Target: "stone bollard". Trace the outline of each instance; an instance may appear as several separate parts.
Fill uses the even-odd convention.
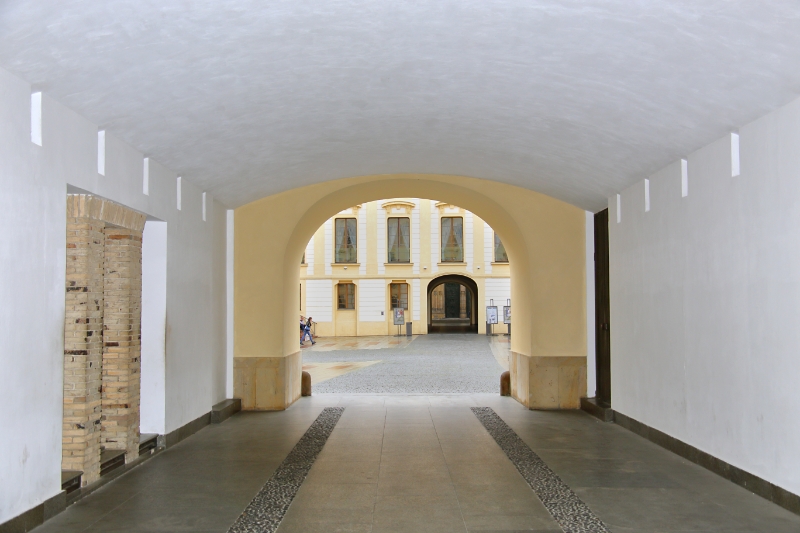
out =
[[[510,396],[511,394],[510,371],[506,371],[501,374],[500,379],[500,396]]]
[[[303,370],[301,377],[301,396],[311,396],[311,377],[309,373]]]

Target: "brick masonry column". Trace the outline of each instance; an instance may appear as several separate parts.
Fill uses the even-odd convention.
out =
[[[82,483],[86,485],[98,479],[100,474],[101,394],[102,334],[104,301],[104,222],[97,220],[72,216],[67,218],[67,237],[64,356],[64,411],[62,441],[62,469],[83,471]]]
[[[102,408],[102,444],[107,449],[125,450],[128,462],[138,457],[140,409],[141,306],[141,253],[142,231],[106,226],[105,231],[104,317],[103,330]]]

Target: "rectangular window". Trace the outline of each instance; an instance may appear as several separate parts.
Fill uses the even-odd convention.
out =
[[[410,263],[410,219],[406,217],[399,218],[393,217],[388,219],[387,231],[388,253],[388,263]]]
[[[340,218],[335,220],[335,263],[357,263],[357,250],[356,245],[357,241],[356,218]]]
[[[404,283],[390,283],[391,301],[391,309],[400,308],[408,310],[408,284]]]
[[[337,285],[338,295],[338,309],[355,309],[355,284],[351,283],[340,283]]]
[[[508,262],[508,257],[505,249],[499,237],[495,232],[494,237],[494,262]]]
[[[463,217],[443,217],[441,220],[441,262],[463,262]]]

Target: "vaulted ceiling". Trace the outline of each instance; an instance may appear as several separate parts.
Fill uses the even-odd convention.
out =
[[[748,1],[556,0],[439,0],[435,1],[329,0],[222,1],[218,0],[6,0],[0,3],[0,65],[185,177],[232,207],[290,188],[349,176],[406,172],[453,174],[491,179],[534,189],[590,210],[602,209],[607,197],[740,126],[794,99],[800,89],[800,4],[795,0]]]

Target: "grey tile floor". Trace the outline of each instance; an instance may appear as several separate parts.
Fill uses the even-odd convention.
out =
[[[407,346],[400,348],[370,349],[339,349],[331,351],[303,351],[303,363],[351,362],[380,360],[380,363],[313,385],[313,391],[320,393],[371,393],[375,394],[408,393],[428,394],[455,393],[493,393],[499,391],[499,376],[504,370],[496,360],[487,336],[474,334],[439,334],[418,336]]]
[[[503,419],[591,509],[613,532],[800,532],[800,518],[692,464],[613,424],[604,424],[580,412],[530,412],[511,399],[492,394],[454,395],[318,395],[300,400],[285,412],[238,414],[222,424],[210,426],[95,492],[34,531],[38,533],[91,531],[114,532],[226,532],[325,406],[345,406],[344,412],[280,525],[279,532],[389,532],[560,531],[555,522],[468,407],[491,406]]]

